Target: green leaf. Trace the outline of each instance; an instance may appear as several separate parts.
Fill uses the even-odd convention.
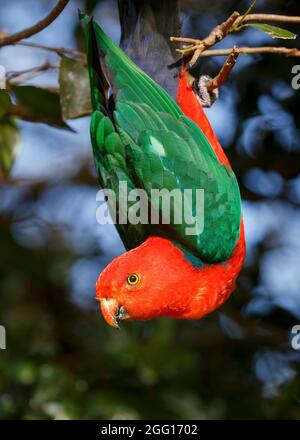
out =
[[[0,119],[0,179],[2,179],[8,175],[13,163],[15,157],[17,152],[17,149],[20,138],[19,132],[17,126],[13,117],[8,116]]]
[[[243,22],[247,15],[249,15],[249,14],[252,10],[256,4],[257,0],[253,0],[253,1],[248,8],[244,14],[243,14],[241,22]]]
[[[11,106],[11,102],[10,97],[7,91],[8,90],[0,90],[0,118],[1,118],[6,114],[10,107]]]
[[[233,25],[229,30],[228,32],[235,32],[239,31],[243,27],[242,25],[245,19],[249,14],[252,10],[256,4],[257,0],[253,0],[253,1],[248,8],[244,14],[242,15],[240,20],[236,20],[236,23],[238,24],[233,24]]]
[[[65,120],[76,118],[90,114],[92,110],[91,106],[89,78],[87,69],[78,61],[66,57],[61,60],[59,81],[60,83],[60,100],[63,118]]]
[[[28,120],[35,122],[40,122],[60,128],[71,129],[63,120],[60,105],[59,94],[53,91],[46,89],[28,85],[24,86],[12,86],[12,90],[14,93],[18,104],[22,106],[23,110],[28,114]]]
[[[273,38],[286,39],[294,39],[298,36],[288,30],[275,26],[266,24],[256,23],[248,23],[250,24],[245,24],[241,27],[253,27],[269,35]]]

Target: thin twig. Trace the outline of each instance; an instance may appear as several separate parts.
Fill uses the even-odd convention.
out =
[[[215,89],[221,87],[226,81],[231,71],[235,64],[238,57],[239,53],[236,49],[236,47],[234,47],[228,57],[226,61],[219,72],[214,78],[207,82],[207,90],[210,92]]]
[[[195,63],[200,56],[229,55],[232,51],[232,49],[206,50],[225,38],[228,33],[239,26],[242,21],[266,21],[279,22],[300,23],[300,16],[289,16],[273,14],[249,14],[245,16],[241,16],[238,12],[234,12],[225,22],[215,27],[205,39],[201,40],[192,38],[180,37],[171,37],[170,40],[175,43],[188,43],[188,45],[184,46],[176,51],[183,55],[184,62],[191,58],[190,63],[191,67]],[[251,48],[245,47],[237,48],[237,54],[273,53],[281,55],[298,57],[300,56],[300,52],[297,48],[275,47],[255,47]]]
[[[245,17],[243,21],[262,21],[273,22],[292,23],[300,23],[300,16],[289,16],[273,14],[268,14],[259,13],[255,14],[249,14]],[[241,20],[241,18],[237,18],[236,22],[233,24],[238,24]]]
[[[294,17],[272,14],[244,14],[242,17],[238,12],[234,12],[227,20],[214,28],[207,37],[202,40],[184,37],[171,37],[170,40],[175,43],[184,43],[186,44],[176,51],[184,55],[181,61],[185,63],[189,62],[190,66],[196,63],[199,57],[205,56],[228,55],[227,59],[220,71],[214,78],[207,83],[207,89],[209,92],[223,85],[228,77],[236,61],[239,54],[249,54],[270,53],[288,56],[300,57],[300,52],[297,48],[275,47],[268,46],[260,47],[244,47],[231,49],[207,50],[226,37],[229,32],[240,29],[242,23],[246,21],[274,21],[296,23],[300,23],[300,17]],[[188,82],[192,79],[188,77]]]
[[[8,72],[7,75],[7,79],[10,84],[17,84],[22,83],[32,78],[41,73],[50,69],[60,68],[58,64],[50,64],[47,60],[46,62],[39,66],[29,69],[23,71],[13,72]]]
[[[191,43],[192,45],[199,44],[199,42],[202,40],[186,37],[178,37],[172,36],[171,38],[170,36],[170,41],[176,43]]]
[[[224,22],[215,27],[206,38],[202,40],[198,40],[176,37],[171,37],[170,40],[172,42],[188,42],[192,43],[191,45],[186,47],[182,49],[177,49],[177,51],[182,53],[185,57],[193,54],[190,63],[191,67],[195,63],[203,51],[221,41],[227,34],[237,19],[241,15],[237,12],[233,12],[229,18]]]
[[[61,47],[62,48],[56,47],[52,47],[44,45],[39,44],[34,42],[26,42],[20,41],[15,44],[22,46],[36,48],[44,50],[51,52],[53,52],[62,57],[62,56],[67,55],[71,55],[80,58],[81,62],[85,62],[86,58],[86,57],[84,53],[77,50],[68,49]]]
[[[237,47],[236,50],[238,54],[253,54],[266,53],[282,55],[289,57],[300,57],[300,50],[295,48],[279,47],[264,46],[260,47]],[[228,55],[232,52],[231,48],[227,49],[215,49],[207,50],[201,53],[200,57],[215,56],[224,56]]]
[[[70,0],[59,0],[55,6],[46,17],[38,22],[34,25],[30,27],[18,32],[14,34],[8,35],[0,38],[0,47],[16,44],[20,40],[28,38],[35,34],[39,33],[41,31],[53,22],[63,10],[69,1]]]

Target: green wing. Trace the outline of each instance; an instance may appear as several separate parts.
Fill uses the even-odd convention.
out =
[[[94,155],[102,187],[114,189],[119,199],[118,188],[120,181],[127,182],[128,189],[143,188],[150,197],[151,190],[178,190],[182,192],[186,189],[204,189],[204,229],[193,235],[188,235],[185,230],[191,225],[184,221],[180,224],[160,225],[116,225],[125,246],[129,249],[138,245],[150,235],[160,235],[172,240],[187,252],[204,262],[226,261],[231,255],[239,235],[241,212],[240,194],[236,179],[231,169],[220,164],[211,146],[200,128],[192,121],[183,115],[182,111],[171,97],[128,58],[103,32],[89,17],[83,17],[87,38],[87,50],[94,112],[91,123],[91,133]],[[107,91],[109,84],[112,89],[114,102],[114,110],[111,115]],[[196,214],[195,202],[191,201],[192,215]],[[174,213],[171,209],[171,222]]]

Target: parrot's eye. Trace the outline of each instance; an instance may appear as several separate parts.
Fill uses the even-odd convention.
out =
[[[131,286],[133,286],[137,284],[139,282],[140,278],[137,274],[133,273],[135,274],[130,274],[127,278],[127,284]]]

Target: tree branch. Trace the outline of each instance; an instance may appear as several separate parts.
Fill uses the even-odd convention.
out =
[[[38,22],[34,25],[30,27],[11,35],[3,36],[5,37],[0,38],[0,47],[11,45],[15,44],[22,39],[28,38],[35,34],[39,33],[41,31],[53,22],[63,10],[69,1],[70,0],[59,0],[55,6],[46,17]]]
[[[176,51],[183,55],[183,60],[190,60],[191,67],[197,60],[201,56],[228,55],[232,52],[232,49],[210,50],[206,50],[211,47],[226,37],[227,34],[239,26],[242,22],[249,21],[268,21],[279,22],[300,23],[300,16],[290,16],[271,14],[249,14],[245,16],[241,16],[238,12],[234,12],[226,21],[215,27],[205,39],[201,40],[192,38],[180,37],[171,37],[170,40],[176,43],[188,43],[188,45],[184,46]],[[297,48],[275,47],[242,47],[236,49],[238,54],[272,53],[281,55],[298,57],[300,56],[300,52]]]
[[[273,22],[292,23],[300,23],[300,16],[289,16],[273,14],[268,14],[258,13],[256,14],[249,14],[244,17],[243,22],[250,21],[260,21]],[[235,24],[239,25],[242,18],[243,17],[241,17],[236,20]]]
[[[228,57],[226,61],[219,72],[214,78],[207,82],[207,90],[210,92],[215,89],[221,87],[226,81],[230,73],[236,62],[239,53],[236,48],[237,47],[234,47]]]
[[[174,37],[170,37],[171,42],[186,42],[193,43],[189,46],[185,47],[182,49],[178,49],[176,50],[186,56],[193,54],[190,63],[191,67],[196,62],[198,58],[204,50],[214,45],[222,40],[227,34],[240,15],[238,12],[233,12],[229,18],[224,22],[215,27],[205,39],[201,40],[186,38]]]
[[[7,75],[7,79],[10,84],[18,84],[23,82],[34,77],[39,74],[50,69],[60,68],[58,64],[50,64],[50,63],[46,61],[46,62],[39,66],[29,69],[23,71],[13,72],[8,72]]]
[[[229,32],[240,30],[243,22],[249,21],[267,21],[293,23],[300,23],[300,16],[290,16],[271,14],[244,14],[242,17],[238,12],[234,12],[227,20],[214,28],[207,37],[202,40],[184,37],[170,37],[170,41],[176,43],[186,43],[176,51],[182,54],[182,59],[175,63],[177,66],[180,61],[184,63],[189,62],[190,66],[194,65],[201,56],[221,56],[228,55],[227,59],[220,71],[215,77],[206,83],[207,91],[211,92],[215,89],[223,85],[228,77],[236,61],[239,54],[253,54],[266,53],[277,54],[287,56],[300,57],[300,50],[296,48],[278,47],[265,46],[261,47],[244,47],[229,49],[206,50],[225,38]],[[191,82],[191,74],[186,71],[188,81]]]
[[[77,50],[56,47],[52,47],[43,45],[33,42],[26,42],[20,41],[15,44],[22,46],[36,48],[44,50],[51,52],[53,52],[62,57],[63,56],[67,54],[67,55],[71,55],[80,58],[80,60],[84,63],[86,63],[86,57],[84,53]]]
[[[236,47],[235,49],[238,54],[253,54],[266,53],[282,55],[289,57],[300,57],[300,50],[295,48],[279,47],[264,46],[260,47]],[[229,55],[232,51],[232,49],[214,49],[203,51],[200,56],[202,57],[211,56],[224,56]]]

